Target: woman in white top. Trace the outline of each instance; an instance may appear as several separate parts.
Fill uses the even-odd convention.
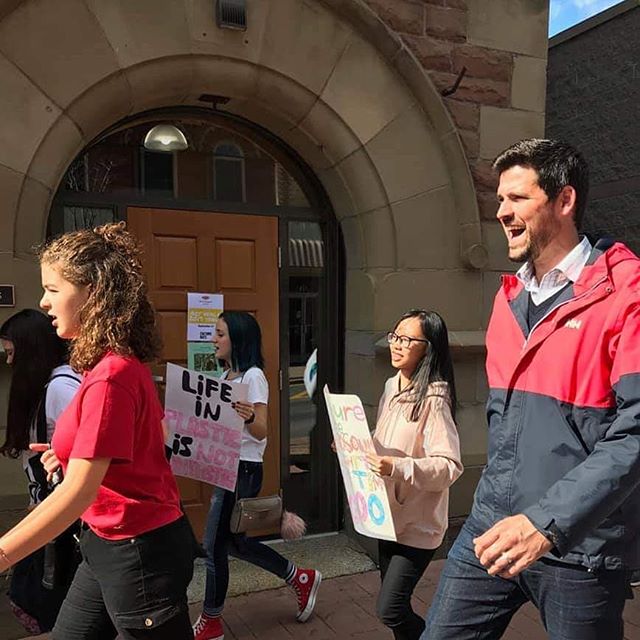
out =
[[[0,328],[0,341],[12,370],[5,443],[0,447],[0,453],[11,458],[21,457],[24,470],[27,477],[30,509],[41,502],[52,490],[40,460],[41,454],[30,450],[29,445],[35,443],[50,442],[57,420],[76,393],[81,381],[80,377],[67,363],[67,343],[57,335],[48,317],[36,310],[27,308],[11,316]],[[14,612],[28,631],[39,633],[51,630],[73,574],[74,563],[61,581],[59,576],[53,589],[43,589],[40,584],[45,568],[45,550],[41,549],[27,557],[14,567],[9,593]]]
[[[268,422],[268,383],[263,371],[262,341],[260,328],[254,317],[249,313],[229,311],[222,313],[217,323],[214,338],[217,358],[224,361],[228,367],[222,376],[230,382],[243,383],[249,386],[247,402],[236,402],[235,409],[245,422],[243,434],[236,493],[215,487],[204,535],[204,546],[207,552],[206,587],[202,613],[194,626],[195,640],[222,640],[224,636],[221,617],[229,581],[228,555],[241,558],[275,574],[287,582],[296,592],[298,605],[297,620],[304,623],[312,614],[321,577],[317,570],[300,569],[273,549],[243,534],[231,534],[230,529],[230,518],[236,499],[254,497],[260,492],[263,475],[263,455],[267,444]]]

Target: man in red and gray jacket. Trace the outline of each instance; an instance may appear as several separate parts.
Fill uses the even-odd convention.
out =
[[[525,263],[516,274],[503,276],[487,331],[487,373],[490,390],[487,409],[489,427],[488,460],[477,489],[471,514],[450,552],[427,621],[423,640],[500,639],[516,609],[529,600],[538,608],[550,638],[558,640],[622,640],[623,634],[622,610],[630,592],[628,584],[630,571],[640,566],[640,260],[624,244],[602,239],[593,244],[578,232],[586,206],[589,167],[573,147],[555,140],[523,140],[503,152],[493,164],[499,176],[497,216],[507,237],[509,259]]]

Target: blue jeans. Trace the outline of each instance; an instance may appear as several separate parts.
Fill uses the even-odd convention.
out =
[[[449,554],[441,575],[437,591],[426,619],[426,628],[420,640],[486,640],[500,638],[507,628],[512,617],[523,604],[530,600],[538,609],[550,640],[623,640],[622,614],[626,599],[632,596],[628,585],[629,573],[623,570],[605,570],[590,572],[584,567],[542,559],[536,562],[513,580],[490,576],[477,559],[473,550],[473,538],[482,533],[465,524]]]
[[[260,567],[283,579],[288,579],[293,573],[293,564],[271,548],[244,534],[231,534],[229,527],[232,511],[236,501],[236,493],[215,486],[205,529],[203,546],[207,552],[206,565],[206,585],[203,612],[210,616],[220,615],[223,609],[228,588],[229,576],[228,555],[244,560]],[[255,497],[260,491],[262,483],[263,467],[262,463],[241,460],[239,464],[237,492],[239,498]]]

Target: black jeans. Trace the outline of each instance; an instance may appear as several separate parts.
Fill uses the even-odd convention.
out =
[[[389,541],[379,540],[379,564],[382,583],[377,602],[377,615],[384,624],[391,629],[396,640],[418,640],[425,626],[423,618],[414,612],[411,605],[411,598],[415,587],[421,578],[435,553],[435,549],[424,549],[416,548]]]
[[[203,609],[206,614],[212,616],[220,615],[223,609],[229,582],[229,555],[251,563],[285,579],[291,574],[293,565],[285,558],[270,547],[244,534],[232,534],[229,529],[231,516],[236,500],[236,493],[215,487],[212,496],[210,509],[206,525],[203,544],[208,554],[206,561],[206,585]],[[239,463],[237,492],[239,498],[249,498],[257,496],[261,488],[263,475],[263,464],[259,462],[241,461]]]
[[[52,633],[52,640],[113,640],[119,634],[123,640],[141,639],[150,640],[191,640],[193,636],[187,609],[187,588],[193,573],[193,546],[187,518],[183,517],[177,521],[134,538],[115,541],[102,539],[88,529],[83,529],[80,538],[82,560],[61,610]]]

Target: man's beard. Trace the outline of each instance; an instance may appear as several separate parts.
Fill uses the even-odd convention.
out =
[[[509,260],[516,263],[533,262],[538,258],[557,233],[559,225],[550,210],[545,210],[541,215],[537,229],[533,231],[527,228],[528,242],[516,255],[508,255]]]

